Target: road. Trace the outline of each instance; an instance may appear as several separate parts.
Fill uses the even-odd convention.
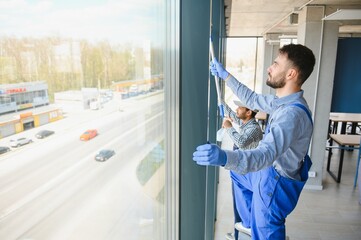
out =
[[[36,139],[32,136],[40,129],[32,129],[17,135],[32,137],[33,143],[26,145],[0,156],[0,239],[4,240],[19,239],[98,239],[159,239],[158,235],[163,233],[159,230],[164,219],[164,206],[146,193],[136,177],[136,169],[140,162],[164,137],[164,112],[163,105],[164,94],[160,93],[151,96],[119,102],[115,101],[107,103],[104,108],[96,111],[87,110],[76,113],[68,113],[65,119],[42,126],[40,128],[54,130],[56,134],[44,139]],[[94,160],[96,152],[104,148],[110,148],[115,150],[116,154],[106,162],[98,162]],[[79,136],[88,128],[96,128],[100,134],[90,141],[84,142],[79,140]],[[0,145],[5,145],[11,137],[0,140]],[[159,182],[160,190],[165,182]]]

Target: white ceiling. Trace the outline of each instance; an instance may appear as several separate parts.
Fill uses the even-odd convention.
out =
[[[361,9],[361,0],[277,0],[224,0],[225,4],[226,30],[226,35],[231,37],[246,36],[264,36],[269,33],[279,33],[288,34],[297,33],[297,24],[290,24],[290,17],[293,13],[297,18],[297,13],[306,6],[315,5],[326,6],[325,17],[335,12],[339,9]],[[340,34],[361,34],[361,15],[358,20],[338,21],[340,25]]]

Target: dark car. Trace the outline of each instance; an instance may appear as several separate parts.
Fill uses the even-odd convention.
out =
[[[39,131],[36,135],[35,134],[36,138],[41,139],[49,136],[55,133],[53,132],[55,131],[47,130],[43,130]]]
[[[95,160],[100,161],[105,161],[112,157],[115,153],[115,151],[113,150],[108,149],[104,149],[100,151],[96,154],[95,159]]]
[[[9,147],[1,146],[0,147],[0,154],[3,154],[10,151],[10,148]]]

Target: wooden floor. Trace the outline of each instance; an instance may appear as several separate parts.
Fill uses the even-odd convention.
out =
[[[326,170],[326,165],[324,165],[323,174],[323,190],[310,190],[304,189],[295,210],[290,214],[286,220],[286,233],[290,240],[361,240],[361,206],[359,203],[359,192],[358,187],[353,188],[354,179],[356,168],[356,162],[358,151],[351,152],[345,152],[341,183],[336,183]],[[220,174],[219,189],[217,203],[217,219],[214,240],[225,240],[225,233],[233,231],[233,214],[231,194],[231,183],[228,171],[221,167]],[[330,169],[335,169],[339,158],[339,152],[334,149],[333,161]],[[327,160],[327,155],[325,150],[325,164]],[[242,236],[238,239],[250,239]]]

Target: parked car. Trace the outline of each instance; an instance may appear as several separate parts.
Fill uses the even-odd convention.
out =
[[[35,138],[42,139],[51,135],[55,133],[54,131],[48,130],[43,130],[39,131],[35,136],[37,137]]]
[[[80,136],[80,140],[85,141],[89,140],[95,137],[95,135],[96,137],[98,133],[96,129],[90,129],[86,131]]]
[[[3,154],[10,151],[12,149],[8,148],[10,147],[0,146],[0,154]]]
[[[23,137],[21,138],[15,139],[11,139],[10,142],[10,146],[13,147],[19,147],[23,145],[28,144],[32,142],[32,139],[27,138]]]
[[[103,162],[107,160],[113,156],[114,154],[115,156],[115,152],[114,150],[106,149],[102,149],[104,150],[100,150],[97,154],[96,153],[95,160],[99,161],[103,161]]]

